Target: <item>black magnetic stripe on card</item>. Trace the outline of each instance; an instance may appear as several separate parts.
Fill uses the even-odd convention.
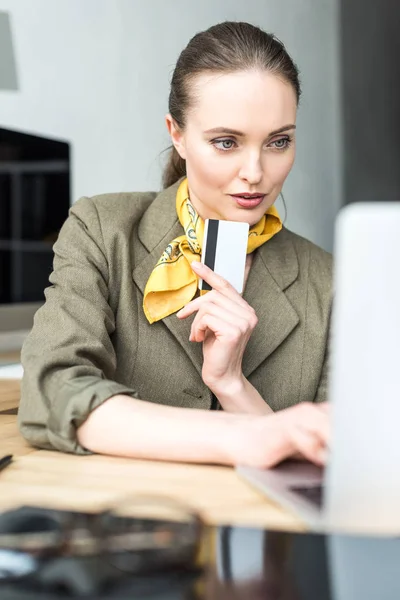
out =
[[[210,219],[208,223],[208,227],[205,256],[204,260],[204,264],[210,268],[210,269],[214,270],[216,253],[217,241],[218,236],[219,220]],[[201,290],[212,290],[211,286],[203,280]]]

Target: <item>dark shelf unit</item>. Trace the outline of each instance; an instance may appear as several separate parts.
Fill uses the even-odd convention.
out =
[[[43,290],[49,285],[48,279],[52,269],[53,257],[53,245],[60,229],[67,216],[70,204],[70,172],[69,147],[67,143],[50,140],[36,136],[0,129],[0,304],[14,304],[28,302],[41,302],[44,298]]]

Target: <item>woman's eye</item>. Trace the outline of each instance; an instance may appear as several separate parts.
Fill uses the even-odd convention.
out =
[[[224,151],[230,150],[234,147],[235,143],[233,140],[229,139],[223,139],[221,140],[217,140],[213,141],[214,146],[218,149]]]
[[[287,138],[281,138],[272,142],[272,144],[275,148],[279,150],[284,149],[290,145],[290,139],[286,137]]]

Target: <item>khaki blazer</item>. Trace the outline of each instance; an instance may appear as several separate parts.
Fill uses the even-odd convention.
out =
[[[46,302],[35,315],[34,326],[23,347],[22,358],[24,373],[18,420],[21,432],[33,445],[70,452],[86,453],[76,440],[76,430],[93,410],[111,396],[121,393],[152,402],[180,407],[210,409],[213,396],[201,379],[202,349],[201,344],[188,342],[192,317],[181,322],[174,314],[150,326],[145,317],[142,306],[144,288],[151,272],[168,243],[183,232],[175,211],[175,196],[179,182],[162,192],[109,194],[82,198],[73,205],[54,247],[54,269],[50,277],[50,285],[45,292]],[[243,360],[243,372],[274,411],[302,402],[326,400],[327,359],[326,355],[331,299],[331,256],[304,238],[284,229],[256,251],[243,296],[256,311],[259,322],[249,341]]]

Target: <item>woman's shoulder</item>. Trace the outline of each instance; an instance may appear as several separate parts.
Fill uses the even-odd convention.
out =
[[[88,227],[100,225],[102,229],[106,228],[121,229],[127,226],[130,227],[139,221],[150,205],[159,193],[150,191],[148,192],[131,192],[109,193],[101,194],[93,196],[85,196],[80,198],[71,206],[69,214],[80,220]]]
[[[289,241],[290,240],[294,246],[299,260],[302,261],[311,259],[327,267],[332,268],[332,254],[306,238],[285,228],[282,230]]]
[[[309,276],[314,279],[323,280],[326,282],[331,281],[332,277],[333,258],[331,254],[311,241],[283,227],[282,233],[293,246],[296,253],[300,271],[307,269]]]

